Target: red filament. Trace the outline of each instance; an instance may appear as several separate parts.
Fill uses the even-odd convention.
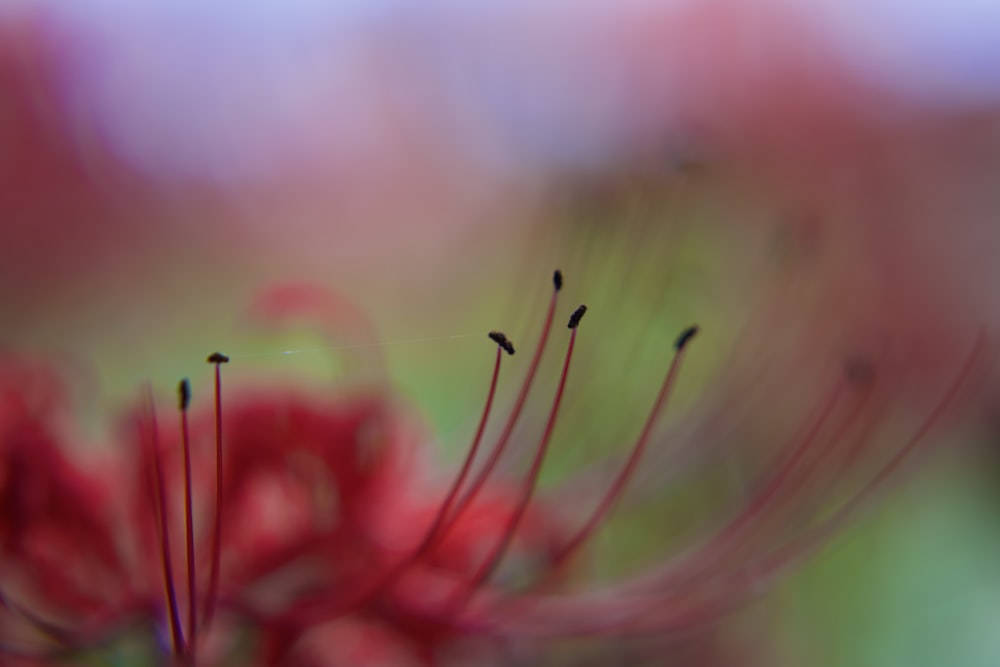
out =
[[[557,270],[554,276],[554,288],[543,328],[526,375],[513,408],[505,424],[504,428],[487,461],[469,489],[459,502],[450,519],[439,531],[439,538],[443,538],[451,527],[455,525],[461,515],[472,503],[485,484],[502,455],[508,443],[521,414],[537,372],[552,327],[560,289],[562,285],[562,275]]]
[[[221,365],[229,362],[229,357],[219,352],[209,355],[207,362],[215,365],[214,392],[215,417],[216,493],[212,540],[209,585],[205,603],[204,622],[206,627],[210,624],[213,617],[218,589],[221,546],[221,516],[223,500],[223,437],[221,383]]]
[[[178,656],[184,653],[184,642],[178,608],[174,579],[170,544],[164,475],[161,457],[159,437],[151,389],[146,387],[146,405],[147,417],[142,435],[152,461],[156,513],[159,520],[161,556],[165,593],[167,599],[170,630],[174,654]]]
[[[197,622],[196,574],[192,498],[192,477],[189,428],[187,411],[190,400],[190,383],[185,379],[179,384],[180,404],[181,438],[184,462],[184,494],[186,537],[186,547],[188,590],[188,652],[193,656],[195,649]]]
[[[674,345],[675,350],[669,367],[650,412],[624,466],[590,518],[572,539],[567,542],[554,557],[550,565],[550,573],[554,571],[569,558],[597,531],[633,475],[647,447],[657,421],[662,414],[669,399],[683,360],[684,352],[687,344],[697,331],[697,327],[690,327],[681,334]]]
[[[493,550],[471,577],[467,587],[459,589],[449,605],[451,614],[458,611],[472,593],[485,583],[494,573],[513,540],[537,487],[537,483],[552,437],[563,398],[578,330],[577,326],[586,308],[582,306],[571,317],[572,330],[557,389],[544,431],[524,485],[521,498],[501,536]]]

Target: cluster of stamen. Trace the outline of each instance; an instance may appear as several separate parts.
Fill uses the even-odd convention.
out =
[[[503,359],[516,353],[508,336],[495,330],[487,335],[497,345],[486,400],[467,453],[423,535],[412,548],[372,575],[335,592],[298,602],[274,620],[283,627],[306,628],[356,612],[392,594],[401,578],[427,561],[479,499],[507,449],[523,412],[549,341],[563,283],[562,273],[553,273],[553,289],[539,337],[512,406],[492,447],[484,455],[482,443],[496,397]],[[148,465],[145,470],[155,515],[164,591],[164,611],[174,659],[178,664],[195,665],[199,639],[208,631],[218,606],[223,508],[223,433],[221,368],[230,358],[217,352],[206,359],[214,368],[215,486],[207,590],[199,591],[194,521],[191,442],[188,419],[192,388],[186,379],[179,382],[178,395],[183,472],[187,615],[183,624],[172,555],[169,510],[163,458],[151,390],[145,391],[145,418],[140,421],[140,437]],[[837,447],[865,410],[876,375],[869,361],[855,359],[845,363],[841,376],[792,440],[783,447],[764,480],[733,517],[659,583],[678,591],[716,575],[726,558],[748,542],[776,507],[793,507],[791,500],[803,488],[816,482],[827,458],[838,455]],[[453,623],[496,573],[513,546],[533,500],[562,406],[579,328],[588,307],[581,305],[568,318],[569,335],[558,381],[545,424],[512,505],[485,552],[468,573],[455,574],[455,584],[445,597],[424,612],[436,623]],[[637,470],[670,400],[688,345],[699,331],[692,325],[676,336],[668,365],[654,401],[622,465],[586,519],[547,556],[544,569],[516,593],[498,599],[503,603],[515,603],[520,595],[546,589],[562,569],[603,527]],[[942,398],[916,432],[857,494],[838,510],[762,561],[761,568],[778,568],[830,532],[891,473],[939,420],[956,397],[979,355],[980,341]],[[839,451],[847,467],[858,455],[868,437],[862,427],[851,451]],[[47,625],[12,603],[0,591],[0,606],[16,610],[43,631]],[[845,410],[844,403],[852,392],[858,396]]]
[[[326,621],[354,612],[391,591],[394,584],[405,574],[418,565],[440,545],[477,499],[493,474],[507,447],[525,406],[550,336],[563,280],[562,272],[556,271],[553,277],[553,291],[540,336],[512,408],[496,441],[473,480],[469,477],[481,448],[485,428],[491,414],[504,354],[514,355],[514,346],[506,335],[495,331],[489,333],[489,338],[498,345],[484,409],[466,456],[424,536],[415,548],[385,569],[383,573],[332,600],[318,600],[311,604],[299,606],[286,620],[301,626]],[[547,420],[514,506],[494,542],[472,573],[459,583],[434,615],[441,623],[455,618],[472,598],[494,575],[511,546],[533,498],[554,431],[565,391],[579,327],[588,307],[580,305],[567,320],[570,333],[561,372]],[[659,417],[663,414],[680,368],[686,346],[699,330],[695,325],[685,329],[675,340],[672,360],[650,412],[625,464],[589,518],[549,560],[547,572],[532,585],[540,589],[598,531],[633,475],[650,440]]]
[[[178,404],[184,471],[185,546],[188,602],[186,632],[182,626],[171,552],[168,503],[158,428],[153,407],[151,389],[146,389],[146,409],[147,417],[140,434],[152,464],[152,482],[154,506],[157,518],[162,569],[171,644],[174,657],[185,664],[195,665],[198,635],[207,630],[213,617],[217,597],[221,549],[222,513],[223,456],[221,378],[221,365],[229,362],[229,357],[221,353],[214,353],[206,360],[215,367],[215,444],[216,492],[213,524],[208,591],[201,602],[198,595],[193,510],[193,498],[190,437],[188,415],[191,399],[190,380],[182,379],[178,386]],[[199,604],[204,604],[200,617],[201,621],[199,626]]]

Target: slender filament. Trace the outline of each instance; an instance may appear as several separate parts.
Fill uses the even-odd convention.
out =
[[[647,447],[655,426],[666,407],[682,363],[687,343],[695,335],[696,329],[692,327],[684,332],[675,344],[671,362],[649,414],[624,466],[588,521],[551,559],[549,572],[554,572],[588,540],[595,534],[632,477]]]
[[[465,460],[443,503],[437,512],[429,530],[417,548],[402,559],[373,581],[356,590],[351,594],[339,599],[333,608],[327,606],[320,614],[325,621],[353,610],[374,598],[391,586],[411,567],[430,552],[438,542],[438,536],[451,506],[454,502],[470,470],[481,442],[495,398],[503,355],[512,346],[504,336],[503,342],[498,341],[498,345],[487,397],[472,443]],[[309,616],[308,610],[304,607],[297,610],[299,621],[303,615]]]
[[[151,390],[147,387],[146,391],[147,427],[143,434],[143,440],[148,448],[152,460],[155,503],[159,521],[161,556],[165,593],[167,599],[170,631],[175,656],[184,654],[184,640],[182,632],[174,580],[166,501],[165,483],[161,457],[159,437]]]
[[[229,361],[228,357],[220,353],[214,353],[208,357],[208,362],[215,365],[214,388],[215,419],[216,489],[211,554],[209,584],[205,602],[204,623],[206,627],[211,623],[218,592],[221,545],[221,517],[223,501],[223,435],[222,412],[221,365]]]
[[[472,594],[492,576],[510,546],[536,490],[538,480],[557,420],[565,389],[578,329],[573,326],[557,389],[544,431],[523,487],[521,498],[493,550],[474,573],[465,587],[458,589],[449,602],[448,609],[449,615],[458,612]]]
[[[196,573],[192,499],[192,477],[189,428],[187,410],[190,397],[190,390],[186,379],[180,384],[180,406],[181,438],[184,462],[186,546],[188,589],[188,650],[192,655],[195,649],[197,621]]]
[[[508,443],[521,414],[539,367],[542,356],[552,327],[562,281],[561,274],[557,273],[557,277],[545,321],[528,370],[512,410],[508,417],[502,432],[485,464],[445,524],[439,527],[437,539],[443,539],[462,515],[474,501],[496,466]]]
[[[437,513],[431,527],[418,550],[418,557],[422,556],[429,547],[435,543],[435,538],[444,523],[446,517],[469,473],[481,443],[487,421],[494,401],[504,347],[497,345],[496,357],[487,400],[478,425],[473,441],[459,473]]]

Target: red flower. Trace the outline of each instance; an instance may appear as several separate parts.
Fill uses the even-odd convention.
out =
[[[844,362],[828,393],[763,470],[759,480],[731,515],[692,548],[647,572],[595,591],[575,590],[568,566],[602,526],[645,459],[696,327],[681,332],[658,395],[627,457],[601,492],[589,491],[580,520],[536,497],[537,484],[562,405],[583,306],[573,312],[563,369],[548,417],[522,480],[497,482],[496,469],[527,401],[551,332],[562,278],[557,271],[552,300],[522,385],[496,443],[483,446],[504,354],[515,350],[504,334],[490,333],[497,349],[486,405],[466,460],[450,485],[427,485],[419,471],[423,431],[383,385],[324,398],[271,389],[240,394],[222,404],[221,364],[229,359],[215,354],[215,404],[189,411],[190,386],[181,383],[179,418],[169,420],[147,400],[133,418],[117,464],[94,470],[71,460],[61,423],[68,413],[59,384],[47,369],[12,357],[0,364],[0,569],[2,573],[4,654],[38,662],[113,640],[137,626],[154,627],[177,664],[244,662],[248,643],[261,665],[432,664],[445,652],[468,651],[477,663],[515,638],[644,633],[689,632],[728,614],[824,541],[868,500],[954,403],[981,355],[981,344],[961,352],[923,418],[883,460],[867,460],[890,395],[900,389],[888,356],[859,356]],[[261,303],[296,303],[281,316],[311,314],[326,322],[330,302],[287,289],[270,293]]]
[[[59,425],[66,416],[65,396],[52,371],[38,363],[6,355],[0,360],[0,552],[4,607],[11,615],[22,617],[52,635],[55,626],[33,622],[35,612],[59,619],[86,619],[93,632],[103,627],[107,615],[135,603],[132,583],[126,573],[113,524],[111,480],[107,470],[70,460]],[[30,605],[32,612],[13,600]]]

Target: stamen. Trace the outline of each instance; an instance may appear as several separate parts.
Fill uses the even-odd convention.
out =
[[[189,407],[191,399],[191,392],[189,380],[185,378],[180,381],[178,388],[179,404],[179,409],[183,414]]]
[[[469,581],[467,586],[456,590],[447,607],[449,615],[457,613],[473,593],[478,589],[492,576],[511,544],[536,490],[538,480],[545,457],[547,453],[563,397],[578,330],[577,326],[586,310],[586,306],[580,306],[570,319],[571,334],[559,382],[547,422],[541,439],[524,485],[522,495],[517,506],[494,549],[475,572]]]
[[[446,535],[472,501],[493,468],[509,437],[525,401],[547,340],[554,317],[557,293],[562,284],[561,272],[556,271],[554,278],[555,287],[543,330],[516,405],[507,422],[503,434],[494,447],[490,460],[483,469],[470,490],[463,497],[454,513],[449,517],[449,512],[469,472],[479,449],[494,399],[498,381],[502,352],[512,353],[513,347],[506,335],[499,332],[490,332],[489,336],[498,346],[488,397],[472,445],[459,473],[426,535],[418,547],[372,583],[366,585],[361,589],[342,598],[332,607],[323,600],[313,605],[303,605],[289,617],[297,623],[327,621],[349,612],[371,600],[389,588],[398,578],[430,552]],[[574,328],[555,405],[544,440],[546,446],[552,430],[565,382],[576,333]],[[516,523],[511,526],[516,530]]]
[[[147,414],[147,429],[141,431],[141,438],[147,448],[153,463],[153,478],[156,509],[159,521],[161,554],[165,591],[168,606],[169,624],[175,656],[183,655],[184,644],[174,582],[166,502],[165,482],[162,466],[159,437],[151,389],[146,386],[145,407]]]
[[[806,454],[813,446],[822,430],[829,420],[848,386],[847,376],[842,376],[811,421],[807,425],[803,433],[793,440],[786,452],[787,456],[760,490],[730,522],[710,540],[693,553],[690,564],[694,569],[683,570],[684,576],[690,581],[698,574],[712,567],[724,551],[727,545],[731,545],[745,533],[764,512],[788,481]]]
[[[855,381],[849,368],[845,367],[843,377],[821,409],[816,421],[793,449],[792,453],[763,489],[751,501],[748,507],[729,522],[721,533],[698,549],[689,561],[691,568],[679,570],[673,588],[690,588],[719,573],[711,573],[726,555],[753,540],[766,539],[757,528],[760,524],[759,518],[767,511],[772,519],[803,511],[804,501],[796,503],[787,502],[811,481],[820,488],[831,486],[836,483],[836,472],[832,480],[815,477],[824,462],[835,454],[841,441],[863,412],[871,397],[870,385],[864,385],[864,390],[835,428],[826,444],[811,461],[801,462],[805,447],[815,449],[815,440],[822,423],[829,420],[839,396]],[[862,427],[859,437],[862,442],[868,438],[868,431],[873,424]],[[869,376],[874,378],[874,370]]]
[[[191,396],[190,382],[184,378],[178,385],[180,418],[181,422],[181,435],[184,463],[185,487],[185,498],[186,548],[188,584],[188,647],[189,653],[192,657],[195,651],[197,620],[196,574],[192,498],[192,478],[189,427],[187,410],[190,404]]]
[[[984,349],[986,341],[984,332],[980,332],[967,358],[935,406],[906,442],[895,453],[872,477],[865,485],[831,514],[814,524],[781,547],[759,561],[755,567],[748,567],[738,573],[742,577],[751,576],[756,580],[767,577],[821,545],[861,508],[865,502],[871,499],[889,478],[895,473],[905,460],[934,429],[953,405],[975,369]]]
[[[209,355],[206,362],[213,364],[221,364],[228,363],[231,359],[226,355],[220,352],[216,352]]]
[[[558,294],[563,284],[562,272],[555,270],[553,278],[554,288],[543,328],[527,373],[513,408],[505,424],[504,428],[487,461],[468,490],[458,503],[448,522],[439,531],[439,538],[443,539],[474,500],[485,484],[502,455],[509,441],[515,426],[522,412],[535,377],[551,330],[558,299]]]
[[[699,331],[699,327],[696,325],[692,325],[682,332],[675,341],[674,346],[675,350],[679,353],[683,351],[687,344],[696,336]]]
[[[553,573],[591,537],[595,534],[614,504],[622,494],[626,485],[633,475],[646,449],[655,425],[662,414],[669,398],[681,365],[686,345],[698,332],[697,325],[684,330],[673,345],[675,350],[670,365],[651,410],[624,466],[593,514],[576,535],[563,546],[550,561],[549,574]],[[544,577],[539,583],[545,582]]]
[[[515,352],[514,346],[504,333],[496,331],[491,331],[488,335],[490,339],[497,343],[502,350],[506,351],[509,355],[513,355]]]
[[[295,616],[298,621],[308,617],[315,621],[314,612],[318,612],[326,620],[342,615],[373,598],[386,589],[444,538],[473,501],[496,465],[508,441],[521,412],[540,362],[551,328],[557,303],[557,295],[563,284],[562,274],[557,269],[553,276],[554,289],[541,335],[530,366],[514,407],[505,425],[503,433],[495,445],[489,459],[450,517],[448,513],[471,467],[479,447],[495,393],[502,350],[513,354],[513,346],[504,334],[494,331],[488,335],[499,347],[487,403],[471,448],[457,478],[424,539],[414,552],[410,554],[372,584],[365,586],[364,590],[348,596],[332,608],[327,605],[324,612],[314,607],[300,607]],[[531,488],[537,478],[552,432],[564,389],[569,363],[575,343],[576,329],[587,309],[583,304],[570,317],[572,333],[556,398],[534,468],[539,468],[529,478]],[[495,559],[498,563],[518,524],[533,494],[533,488],[528,490],[522,507],[507,528],[513,533],[496,546]],[[496,564],[488,567],[485,562],[481,574],[476,574],[481,581],[473,586],[473,590],[489,577]],[[454,603],[461,604],[456,597]]]
[[[975,342],[969,356],[950,385],[934,408],[912,436],[878,472],[858,496],[863,496],[871,493],[899,468],[904,460],[931,431],[935,428],[955,401],[963,387],[976,367],[976,363],[986,343],[985,334],[981,332]]]
[[[207,358],[207,362],[215,366],[214,402],[215,406],[216,472],[216,495],[209,586],[203,615],[205,628],[209,626],[213,617],[218,589],[221,543],[221,516],[223,500],[223,443],[222,420],[221,377],[221,365],[229,362],[229,357],[216,351]]]
[[[844,382],[840,380],[815,419],[810,425],[805,433],[791,449],[790,454],[744,511],[722,535],[724,537],[740,529],[753,520],[777,493],[816,440],[821,430],[828,421],[845,390],[846,386]]]
[[[870,400],[875,371],[868,361],[854,360],[845,364],[842,377],[800,440],[796,440],[790,456],[745,510],[731,520],[721,533],[698,549],[676,570],[661,582],[661,586],[668,583],[674,592],[695,587],[710,579],[728,576],[716,568],[727,554],[732,555],[737,547],[752,540],[768,539],[754,529],[761,522],[755,521],[768,505],[771,518],[775,518],[775,512],[785,511],[785,515],[804,510],[802,505],[775,500],[779,495],[785,499],[794,498],[798,492],[809,484],[818,482],[816,476],[825,460],[833,456],[845,435],[856,423]],[[839,396],[847,390],[855,388],[862,391],[847,413],[840,421],[817,455],[803,464],[797,454],[804,454],[803,447],[814,449],[817,432],[830,417]],[[741,586],[748,579],[746,573],[756,567],[761,570],[761,577],[768,575],[783,556],[796,552],[794,546],[801,541],[796,537],[783,549],[769,555],[755,556],[754,560],[743,556],[747,568],[738,570]],[[872,423],[862,427],[859,437],[864,442]],[[836,482],[824,479],[829,487]],[[759,562],[765,565],[752,565]]]
[[[443,526],[461,487],[467,477],[479,449],[495,396],[504,351],[512,354],[513,346],[504,334],[490,331],[489,338],[498,344],[487,399],[471,445],[459,473],[437,513],[431,527],[417,548],[395,564],[373,582],[366,584],[352,593],[339,599],[335,606],[320,612],[324,621],[328,621],[352,610],[374,598],[394,584],[408,569],[416,564],[436,546]],[[307,610],[303,608],[298,611],[300,623],[303,616],[309,617]]]
[[[861,417],[872,398],[873,393],[872,388],[876,374],[871,364],[865,360],[845,363],[844,376],[849,388],[859,395],[853,402],[848,413],[840,422],[827,442],[827,446],[821,448],[812,461],[807,462],[798,475],[789,479],[780,491],[784,498],[793,497],[806,485],[823,464],[843,450],[841,443],[845,440],[845,436]],[[847,457],[848,463],[865,448],[876,423],[873,415],[870,419],[862,421],[854,436],[856,440]],[[829,472],[826,486],[831,486],[847,471],[843,462],[839,470]],[[814,479],[809,489],[819,487],[820,480]],[[801,503],[796,509],[802,510]]]
[[[436,543],[435,539],[443,524],[470,470],[481,443],[487,421],[490,413],[496,392],[503,350],[512,355],[514,351],[513,346],[504,334],[497,332],[490,332],[489,337],[497,343],[498,347],[486,403],[471,446],[459,474],[440,508],[428,533],[415,555],[414,560],[422,557]]]

